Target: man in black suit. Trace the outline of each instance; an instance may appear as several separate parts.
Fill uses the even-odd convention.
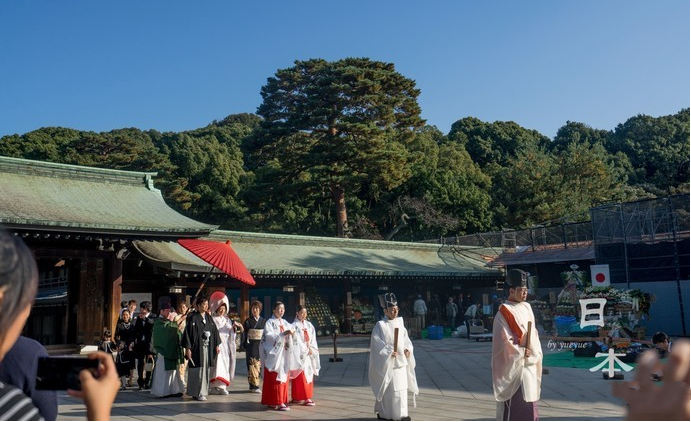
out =
[[[135,327],[134,331],[135,335],[134,352],[136,357],[137,363],[138,380],[139,390],[151,388],[151,371],[144,371],[144,366],[148,360],[152,360],[155,353],[152,343],[152,331],[156,315],[150,312],[152,305],[150,301],[144,301],[140,303],[140,312],[138,318],[134,321]]]

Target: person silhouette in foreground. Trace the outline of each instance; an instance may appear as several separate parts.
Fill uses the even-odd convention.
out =
[[[651,350],[640,356],[633,381],[622,381],[613,383],[612,388],[613,395],[627,403],[627,420],[689,420],[691,393],[689,381],[689,343],[685,341],[677,341],[666,362],[663,366],[659,361],[658,352]],[[662,373],[662,383],[653,381],[653,374]]]
[[[8,352],[16,342],[29,316],[38,286],[38,268],[30,250],[21,239],[0,229],[0,363],[4,360]],[[112,355],[101,352],[95,352],[88,355],[89,359],[99,360],[98,366],[94,371],[82,370],[79,375],[82,391],[67,390],[68,395],[83,399],[87,409],[87,419],[92,420],[109,420],[111,408],[119,389],[119,381]],[[43,420],[39,410],[23,392],[12,385],[0,382],[0,420]]]
[[[20,336],[15,344],[5,356],[0,363],[0,381],[18,388],[24,392],[33,402],[38,409],[45,420],[53,421],[57,419],[58,408],[57,399],[57,392],[53,390],[37,390],[35,375],[37,371],[39,357],[47,357],[48,353],[45,347],[35,340],[26,337]]]

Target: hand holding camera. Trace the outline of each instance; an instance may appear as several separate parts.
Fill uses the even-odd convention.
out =
[[[112,357],[108,354],[101,352],[95,352],[88,355],[88,360],[96,362],[95,369],[82,369],[79,373],[79,380],[81,384],[81,390],[68,389],[67,392],[70,396],[80,398],[83,400],[87,408],[87,420],[109,420],[111,408],[120,387],[120,381]]]

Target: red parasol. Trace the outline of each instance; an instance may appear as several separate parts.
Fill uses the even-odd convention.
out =
[[[252,286],[256,284],[254,279],[240,258],[232,248],[230,240],[224,243],[199,239],[179,239],[178,243],[201,259],[235,279]],[[206,283],[206,278],[202,284]],[[211,274],[211,270],[207,277]]]

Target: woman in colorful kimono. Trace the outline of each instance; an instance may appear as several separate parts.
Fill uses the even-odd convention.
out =
[[[288,386],[287,382],[290,371],[299,367],[298,355],[299,347],[294,335],[295,329],[289,322],[282,318],[285,312],[285,308],[283,302],[276,302],[273,308],[273,316],[266,322],[260,346],[261,359],[264,369],[264,380],[262,388],[262,398],[261,403],[280,411],[290,410],[286,404],[288,400]]]
[[[266,319],[261,316],[261,312],[263,307],[262,303],[257,300],[253,300],[251,304],[251,315],[244,321],[243,344],[246,354],[246,361],[248,377],[249,390],[253,393],[257,393],[261,394],[260,384],[261,366],[261,360],[260,345],[263,334],[264,327],[266,323]]]
[[[307,320],[307,310],[303,305],[298,305],[296,314],[296,318],[293,324],[296,330],[295,336],[299,346],[300,355],[299,360],[301,364],[299,369],[295,371],[291,371],[291,394],[293,403],[300,403],[306,406],[314,406],[315,404],[312,399],[314,388],[314,376],[318,376],[321,368],[318,347],[316,339],[316,331],[312,323]]]
[[[210,381],[210,394],[218,394],[225,395],[229,394],[227,388],[234,378],[236,362],[236,341],[237,333],[241,333],[243,329],[242,325],[230,319],[227,315],[227,311],[229,308],[229,302],[227,296],[222,292],[217,291],[212,294],[210,300],[210,308],[212,312],[214,322],[218,330],[221,339],[220,346],[220,351],[217,357],[215,365],[211,370]]]

